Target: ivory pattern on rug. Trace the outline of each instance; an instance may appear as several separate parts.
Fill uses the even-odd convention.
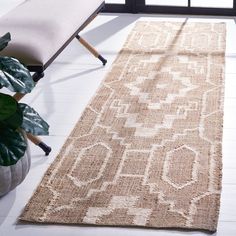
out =
[[[222,162],[221,157],[223,113],[225,35],[225,23],[155,22],[138,22],[135,26],[105,79],[88,106],[54,162],[46,173],[40,185],[26,207],[20,218],[27,221],[53,223],[109,225],[196,229],[216,231],[220,202]]]

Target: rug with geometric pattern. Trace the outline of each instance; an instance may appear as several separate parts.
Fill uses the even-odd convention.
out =
[[[109,72],[89,104],[52,165],[47,171],[42,181],[20,217],[24,221],[47,223],[104,225],[111,226],[137,226],[142,227],[194,229],[216,231],[219,212],[221,187],[223,106],[224,84],[225,46],[226,29],[224,23],[155,22],[137,22]]]

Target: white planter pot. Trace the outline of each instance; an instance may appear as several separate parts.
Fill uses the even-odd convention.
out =
[[[0,166],[0,197],[4,195],[15,188],[17,186],[24,180],[26,176],[29,171],[31,162],[31,158],[29,148],[28,146],[24,156],[14,165],[10,166]]]

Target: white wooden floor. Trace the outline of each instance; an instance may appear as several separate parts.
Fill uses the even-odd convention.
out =
[[[44,173],[56,156],[59,150],[77,121],[86,105],[89,101],[100,83],[111,67],[111,65],[126,38],[136,21],[141,20],[166,21],[184,21],[188,17],[188,21],[215,22],[227,22],[227,28],[226,75],[225,92],[225,105],[223,151],[223,189],[221,201],[220,216],[218,230],[214,235],[221,236],[236,236],[236,154],[236,123],[235,121],[236,107],[236,26],[235,19],[231,18],[198,17],[149,15],[111,14],[102,14],[81,34],[90,42],[108,59],[108,63],[106,67],[101,66],[100,62],[93,58],[75,39],[49,68],[46,72],[46,76],[39,83],[32,93],[27,96],[23,101],[31,104],[51,125],[50,136],[43,139],[53,147],[53,151],[49,157],[45,157],[37,147],[31,145],[32,157],[32,164],[30,172],[23,183],[12,192],[0,199],[0,236],[47,236],[51,235],[64,236],[80,235],[81,236],[111,235],[118,236],[171,236],[190,235],[201,236],[207,234],[200,232],[190,232],[146,229],[98,227],[46,225],[21,225],[17,224],[17,218],[40,181]],[[0,14],[4,14],[15,5],[24,0],[0,0]]]

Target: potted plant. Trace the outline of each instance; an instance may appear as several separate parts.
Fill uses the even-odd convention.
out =
[[[26,104],[18,102],[13,96],[0,92],[0,196],[2,196],[14,188],[23,181],[29,170],[30,164],[30,155],[26,136],[28,133],[34,135],[47,135],[49,126],[39,115],[35,110]],[[13,92],[17,92],[23,94],[31,92],[34,87],[34,82],[27,68],[22,65],[18,60],[10,57],[0,57],[0,90],[4,87]],[[4,49],[8,44],[10,40],[10,33],[6,33],[3,37],[0,37],[0,51]]]

